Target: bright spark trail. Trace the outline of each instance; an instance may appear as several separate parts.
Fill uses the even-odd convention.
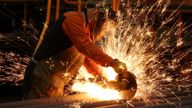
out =
[[[190,88],[192,84],[190,84],[190,78],[187,77],[183,78],[175,76],[181,74],[181,71],[176,71],[174,67],[178,67],[174,63],[174,59],[165,56],[172,53],[177,46],[176,40],[178,33],[178,27],[181,23],[176,22],[178,14],[177,10],[173,11],[167,11],[170,1],[168,0],[160,0],[154,4],[150,6],[143,5],[144,1],[142,2],[139,0],[133,6],[125,4],[122,5],[122,10],[118,14],[118,16],[116,24],[112,21],[106,24],[104,30],[106,31],[105,38],[97,44],[108,54],[114,58],[117,58],[126,63],[129,71],[134,73],[137,78],[138,87],[137,92],[135,98],[139,99],[143,99],[145,101],[149,100],[152,97],[159,97],[163,99],[164,96],[171,93],[175,95],[174,91],[184,90],[190,92]],[[171,23],[171,26],[166,26]],[[106,70],[105,69],[101,67],[102,70]],[[186,30],[184,28],[182,31]],[[180,58],[175,58],[176,59]]]
[[[174,91],[184,91],[191,92],[192,85],[191,80],[188,76],[186,77],[181,77],[182,74],[192,72],[191,67],[186,68],[183,70],[177,71],[178,66],[179,68],[178,62],[187,54],[191,53],[192,51],[191,49],[182,53],[183,56],[179,56],[179,58],[173,58],[174,55],[171,55],[177,46],[176,38],[180,31],[179,32],[178,28],[182,23],[177,22],[178,14],[177,10],[173,11],[168,11],[170,0],[159,0],[151,6],[144,5],[145,0],[144,1],[138,0],[132,5],[127,4],[123,3],[121,11],[118,14],[117,20],[115,26],[112,21],[104,25],[106,33],[104,39],[97,43],[105,52],[114,58],[117,58],[126,63],[129,71],[134,73],[137,78],[138,87],[136,95],[134,98],[138,99],[142,99],[147,102],[152,97],[158,97],[163,98],[167,93],[171,93],[176,96]],[[90,93],[96,89],[90,89],[90,91],[86,91],[89,89],[81,89],[85,87],[94,87],[99,88],[88,81],[86,82],[82,81],[77,79],[73,86],[81,92]],[[109,90],[109,94],[114,93],[111,99],[121,99],[116,92]],[[86,74],[86,70],[80,70],[84,75],[80,74],[87,79],[92,76]],[[16,81],[12,77],[6,78],[8,77],[0,78],[0,80],[7,80],[18,82],[18,80]],[[23,73],[10,74],[18,77],[21,81]],[[104,72],[108,73],[108,69],[101,67]],[[184,27],[182,31],[183,32],[189,27]],[[79,89],[77,85],[82,85]],[[102,91],[99,92],[103,95]],[[112,75],[110,78],[114,78]]]

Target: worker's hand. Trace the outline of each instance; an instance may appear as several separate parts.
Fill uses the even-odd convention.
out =
[[[129,78],[130,72],[128,71],[124,71],[120,73],[119,72],[116,78],[117,81],[125,81]]]
[[[127,68],[126,64],[122,62],[117,59],[114,59],[110,65],[112,68],[113,66],[113,68],[117,73],[121,73],[126,71],[127,69]]]

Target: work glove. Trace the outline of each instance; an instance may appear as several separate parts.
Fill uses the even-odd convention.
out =
[[[117,59],[114,59],[111,64],[111,65],[113,68],[118,74],[116,78],[117,83],[119,83],[122,87],[119,86],[119,88],[126,87],[127,83],[128,85],[128,80],[127,80],[129,76],[129,73],[128,73],[126,64],[122,62]]]
[[[114,59],[110,65],[115,71],[116,72],[119,74],[120,73],[122,73],[126,71],[127,69],[127,68],[126,64],[122,62],[117,59]]]

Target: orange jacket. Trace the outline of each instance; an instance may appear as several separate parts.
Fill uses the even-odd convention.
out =
[[[91,65],[95,65],[97,64],[93,63],[93,61],[95,62],[100,65],[105,67],[109,66],[113,59],[105,53],[98,47],[94,44],[93,43],[91,39],[91,35],[89,26],[86,27],[85,21],[83,19],[82,13],[80,12],[68,12],[64,14],[65,18],[65,19],[62,26],[65,32],[70,39],[74,45],[78,50],[78,51],[86,56],[85,64]],[[88,63],[86,63],[86,62],[90,62]],[[90,60],[94,60],[92,61]]]

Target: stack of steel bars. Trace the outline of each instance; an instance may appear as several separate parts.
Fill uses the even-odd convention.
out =
[[[129,100],[131,101],[119,100],[101,101],[91,98],[84,94],[79,94],[62,97],[56,98],[41,99],[29,100],[14,102],[12,102],[0,104],[0,108],[26,108],[24,107],[31,108],[130,108],[134,107],[139,108],[176,108],[176,107],[183,108],[192,108],[192,97],[191,92],[185,92],[179,91],[181,92],[177,92],[173,95],[169,94],[164,97],[156,97],[152,98],[147,101],[146,101],[135,99]]]

